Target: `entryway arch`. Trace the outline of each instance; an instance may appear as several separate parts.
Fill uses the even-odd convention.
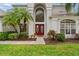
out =
[[[35,31],[36,35],[44,35],[45,31],[45,24],[46,20],[45,22],[46,15],[46,11],[45,4],[36,4],[34,5],[34,9],[35,21],[34,19],[35,23]]]

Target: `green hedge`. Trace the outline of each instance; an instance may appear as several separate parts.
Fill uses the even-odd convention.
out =
[[[28,33],[26,32],[21,32],[20,34],[19,32],[19,37],[27,37],[28,39]]]
[[[0,32],[0,40],[9,40],[10,36],[13,35],[13,32]],[[16,35],[15,33],[14,35]]]
[[[7,40],[8,38],[8,34],[10,33],[6,32],[0,32],[0,40]]]
[[[0,40],[10,40],[11,38],[11,40],[19,38],[25,38],[23,37],[28,38],[28,33],[24,32],[22,32],[18,34],[19,33],[9,32],[0,32]]]
[[[8,39],[9,39],[13,40],[18,38],[18,33],[12,33],[8,35]]]
[[[63,33],[58,33],[57,35],[56,33],[56,38],[58,41],[62,41],[63,42],[65,38],[65,34]]]

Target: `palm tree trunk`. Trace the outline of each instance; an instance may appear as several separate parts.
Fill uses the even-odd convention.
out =
[[[21,34],[21,25],[19,23],[19,31]]]
[[[16,33],[17,32],[18,32],[16,28],[13,24],[11,24],[13,27]]]
[[[24,27],[23,28],[25,33],[26,31],[26,20],[24,18]]]
[[[14,26],[15,32],[18,32],[16,28]]]

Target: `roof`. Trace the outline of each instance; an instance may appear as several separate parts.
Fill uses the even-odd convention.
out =
[[[20,3],[16,4],[12,4],[13,7],[27,7],[27,4],[21,4],[23,3],[19,4]]]
[[[1,12],[0,10],[0,16],[4,16],[5,14],[5,12]]]

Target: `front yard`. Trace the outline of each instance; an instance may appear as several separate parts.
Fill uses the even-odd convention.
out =
[[[3,56],[79,56],[79,44],[77,43],[59,43],[61,44],[49,45],[15,45],[7,44],[9,45],[1,44],[0,47],[0,55]]]

